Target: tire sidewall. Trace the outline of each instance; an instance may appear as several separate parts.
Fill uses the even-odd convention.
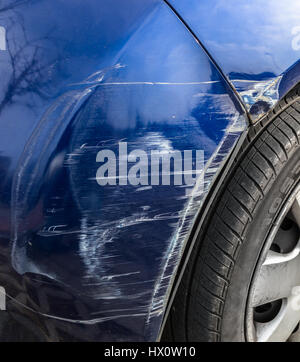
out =
[[[248,296],[253,278],[256,268],[260,261],[265,243],[280,211],[284,206],[289,196],[299,183],[300,177],[300,148],[297,143],[290,151],[288,155],[288,160],[284,163],[280,172],[276,178],[271,179],[254,211],[253,219],[246,228],[242,239],[243,241],[239,248],[236,262],[231,275],[224,306],[221,328],[221,341],[246,341],[245,322]]]

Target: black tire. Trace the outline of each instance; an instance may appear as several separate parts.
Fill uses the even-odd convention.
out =
[[[234,169],[227,181],[203,226],[179,287],[168,318],[163,339],[177,341],[245,341],[245,316],[248,296],[252,278],[267,236],[274,221],[289,195],[299,182],[300,178],[300,99],[298,90],[295,90],[281,102],[274,111],[259,124],[259,132],[251,130],[242,156],[236,161]]]

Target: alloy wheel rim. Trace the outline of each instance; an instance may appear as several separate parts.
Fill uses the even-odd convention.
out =
[[[264,247],[257,267],[254,276],[248,299],[246,318],[246,334],[248,340],[261,342],[300,341],[300,330],[299,326],[300,316],[300,185],[298,185],[285,204],[270,232]]]

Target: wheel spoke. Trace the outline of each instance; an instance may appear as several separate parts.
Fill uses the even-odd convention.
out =
[[[300,231],[300,184],[287,201],[285,205],[273,226],[266,244],[263,254],[265,257],[263,263],[259,262],[259,268],[256,272],[250,293],[249,304],[249,309],[247,323],[247,331],[249,340],[263,342],[300,341],[300,241],[299,237]]]
[[[299,271],[300,259],[300,246],[298,242],[297,246],[290,254],[281,254],[273,251],[269,251],[266,259],[261,269],[256,281],[251,304],[254,307],[261,305],[280,299],[289,297],[294,286],[300,285],[300,275]]]
[[[295,304],[293,301],[294,296],[293,296],[284,302],[279,313],[271,322],[267,323],[256,323],[257,339],[258,342],[274,342],[287,341],[290,336],[299,322],[300,318],[300,308],[295,308]]]

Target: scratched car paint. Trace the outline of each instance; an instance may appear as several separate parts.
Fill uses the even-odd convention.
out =
[[[265,64],[262,56],[259,68],[246,61],[248,54],[243,48],[233,48],[231,57],[225,57],[215,25],[227,9],[222,9],[222,1],[201,1],[212,17],[205,16],[195,1],[171,2],[175,9],[162,0],[115,0],[29,1],[7,0],[0,9],[0,26],[6,29],[6,43],[0,52],[0,68],[2,80],[0,87],[0,236],[0,282],[7,294],[7,314],[0,314],[1,321],[30,339],[52,341],[66,340],[131,341],[155,341],[158,337],[173,280],[193,224],[214,179],[247,127],[249,111],[253,122],[261,113],[261,101],[265,110],[274,106],[283,93],[298,81],[295,71],[299,55],[294,50],[287,54],[276,71]],[[205,164],[201,185],[197,184],[193,187],[171,186],[99,186],[95,178],[98,166],[95,156],[103,149],[116,150],[120,141],[127,142],[129,150],[139,148],[149,153],[153,150],[204,150]],[[174,11],[180,13],[222,68],[223,73]],[[223,36],[232,42],[237,34],[227,32]],[[240,67],[235,66],[237,54],[243,59]],[[205,31],[201,26],[209,17],[211,21]],[[275,48],[269,50],[274,58],[278,57]],[[230,12],[232,22],[240,15]],[[258,10],[259,0],[251,5]],[[244,21],[245,33],[250,25]]]

